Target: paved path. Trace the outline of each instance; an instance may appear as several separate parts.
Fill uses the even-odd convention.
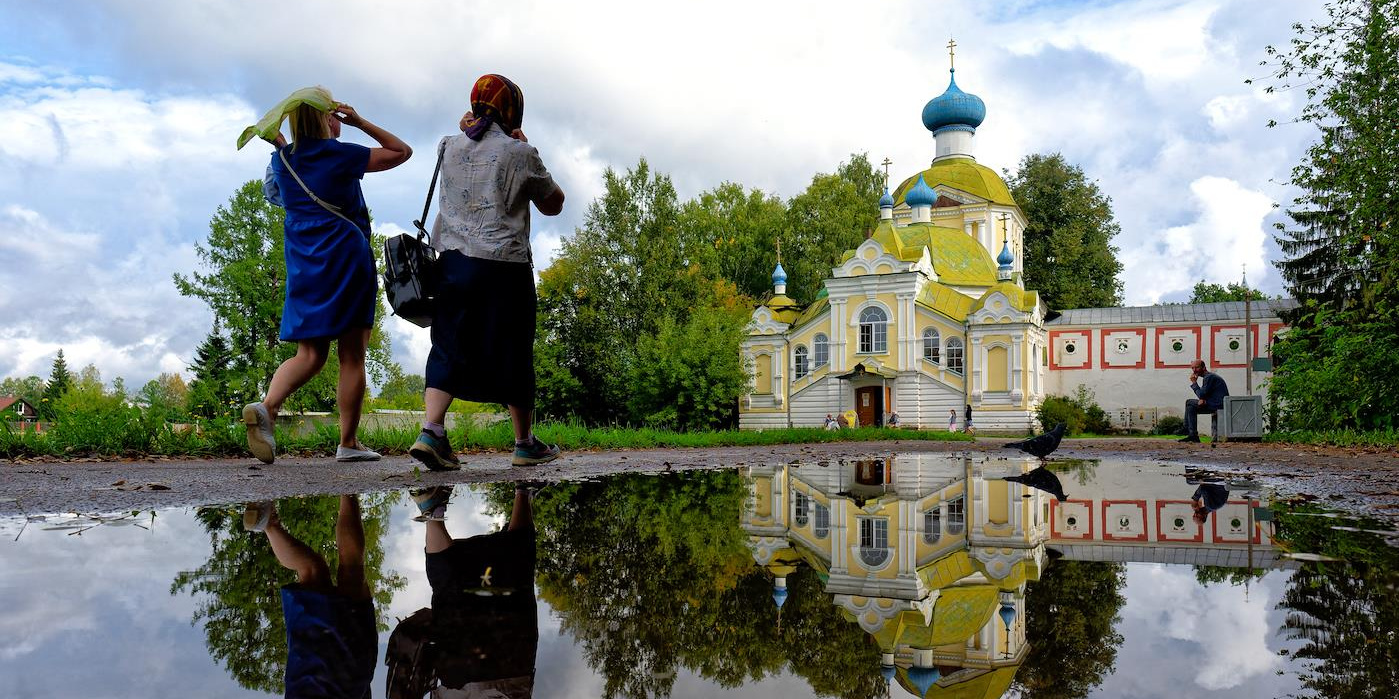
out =
[[[102,512],[269,499],[293,495],[363,492],[442,483],[465,483],[523,479],[556,480],[592,477],[613,473],[733,467],[758,464],[809,463],[881,457],[896,453],[967,453],[1006,455],[1000,446],[1007,440],[983,439],[975,443],[912,441],[568,453],[561,460],[541,467],[511,468],[507,453],[463,455],[466,467],[455,473],[418,472],[415,460],[397,455],[375,463],[339,464],[328,458],[290,458],[265,466],[252,459],[62,462],[47,460],[0,462],[0,515],[57,512]],[[1257,478],[1287,493],[1318,497],[1342,509],[1374,515],[1399,523],[1399,453],[1358,450],[1241,443],[1222,444],[1218,448],[1153,439],[1106,439],[1065,441],[1056,458],[1145,459],[1160,463],[1199,465]]]

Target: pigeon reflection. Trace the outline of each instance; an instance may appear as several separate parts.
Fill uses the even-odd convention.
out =
[[[1016,482],[1048,493],[1056,497],[1059,502],[1067,501],[1068,497],[1065,493],[1061,482],[1057,475],[1042,465],[1030,471],[1020,475],[1003,477],[1005,481]]]
[[[446,528],[445,513],[453,488],[445,486],[412,492],[421,514],[417,519],[425,523],[426,574],[432,590],[431,607],[421,609],[401,621],[390,635],[385,661],[388,667],[386,694],[389,699],[419,699],[428,693],[434,699],[528,699],[533,693],[538,633],[534,587],[535,543],[531,488],[522,483],[516,486],[510,519],[503,531],[454,540]]]

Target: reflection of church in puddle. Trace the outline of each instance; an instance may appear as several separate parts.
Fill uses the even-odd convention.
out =
[[[914,455],[827,465],[756,467],[749,469],[752,498],[742,523],[755,559],[774,579],[774,600],[780,609],[788,596],[785,577],[804,564],[818,572],[832,601],[880,645],[884,677],[919,697],[1002,697],[1027,653],[1025,598],[1026,584],[1039,579],[1050,549],[1071,560],[1132,561],[1227,566],[1273,566],[1278,560],[1261,528],[1251,521],[1249,502],[1233,498],[1201,527],[1192,519],[1191,498],[1194,487],[1177,476],[1126,469],[1082,483],[1070,473],[1061,474],[1068,497],[1062,502],[1045,491],[1002,479],[1029,471],[1033,464],[1024,460],[985,460],[937,455]]]

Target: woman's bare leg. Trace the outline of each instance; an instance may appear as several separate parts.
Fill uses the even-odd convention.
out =
[[[429,520],[426,524],[425,548],[427,554],[443,552],[452,545],[453,541],[452,537],[446,528],[444,520]]]
[[[436,388],[427,388],[424,395],[425,401],[425,417],[427,422],[439,424],[445,424],[446,415],[453,399],[451,394]]]
[[[324,558],[308,546],[288,533],[282,526],[275,511],[271,516],[265,530],[270,545],[279,563],[285,567],[296,572],[300,584],[309,589],[325,590],[330,588],[331,584],[328,566]]]
[[[353,599],[369,599],[371,595],[365,573],[365,542],[361,511],[357,496],[353,495],[341,495],[335,531],[338,559],[336,588],[343,594]]]
[[[318,374],[325,364],[328,355],[329,343],[328,339],[299,340],[297,354],[281,363],[270,382],[266,397],[262,401],[270,416],[275,417],[288,396]]]
[[[339,412],[340,434],[340,446],[358,448],[357,430],[359,425],[366,387],[365,366],[367,346],[372,330],[367,328],[356,328],[348,331],[338,338],[339,379],[337,389],[337,405]]]
[[[516,442],[523,442],[530,437],[533,421],[533,410],[525,410],[514,405],[509,405],[508,407]]]

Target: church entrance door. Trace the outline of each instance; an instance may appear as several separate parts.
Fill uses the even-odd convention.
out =
[[[882,425],[883,411],[883,390],[881,386],[870,386],[856,389],[856,409],[860,427]]]

